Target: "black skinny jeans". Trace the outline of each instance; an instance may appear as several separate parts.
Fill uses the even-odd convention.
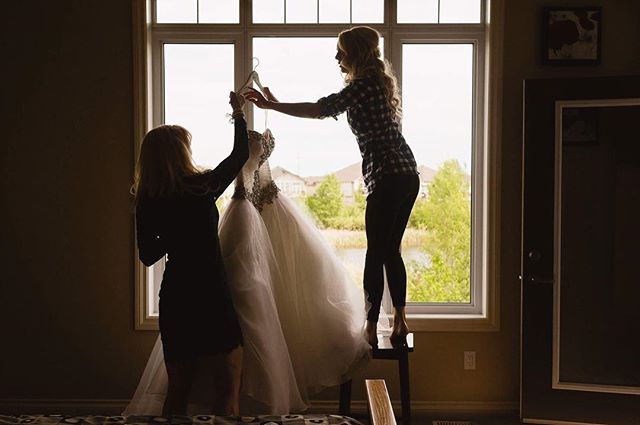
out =
[[[420,183],[418,175],[385,175],[367,199],[365,219],[367,242],[367,249],[364,273],[364,281],[365,299],[368,311],[367,320],[378,321],[384,286],[383,265],[386,272],[388,284],[394,307],[404,307],[406,303],[406,271],[401,255],[400,248],[403,235],[419,190]]]

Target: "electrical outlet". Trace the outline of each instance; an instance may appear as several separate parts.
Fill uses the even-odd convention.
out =
[[[464,370],[475,370],[476,368],[476,352],[474,351],[465,351],[464,354]]]

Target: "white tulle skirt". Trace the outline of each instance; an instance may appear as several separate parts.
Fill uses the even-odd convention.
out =
[[[364,365],[369,359],[370,347],[364,338],[363,327],[365,319],[364,294],[357,288],[334,251],[311,220],[303,214],[294,202],[281,194],[264,207],[261,214],[268,232],[281,275],[281,280],[274,280],[274,295],[299,387],[305,400],[312,394],[326,387],[337,385],[349,379],[354,370]]]
[[[351,280],[344,266],[316,227],[292,201],[280,194],[273,202],[264,206],[261,215],[248,200],[232,200],[220,221],[220,243],[234,303],[243,333],[244,349],[242,382],[241,414],[283,414],[305,410],[310,396],[323,388],[337,385],[349,379],[354,370],[364,365],[369,360],[370,348],[363,336],[365,317],[364,296]],[[133,398],[123,414],[160,415],[166,394],[167,380],[160,338],[158,338]],[[207,413],[205,385],[196,384],[188,412],[192,414]]]

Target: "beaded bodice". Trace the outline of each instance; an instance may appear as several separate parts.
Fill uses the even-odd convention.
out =
[[[248,199],[260,212],[266,204],[272,203],[277,196],[279,190],[272,178],[268,160],[275,146],[275,140],[270,130],[267,129],[263,134],[252,130],[248,130],[250,155],[247,161],[236,179],[233,198],[238,199]]]

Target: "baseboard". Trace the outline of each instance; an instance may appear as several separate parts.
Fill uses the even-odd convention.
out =
[[[519,407],[519,403],[515,401],[513,402],[489,401],[485,402],[473,401],[412,401],[411,406],[412,414],[421,415],[431,415],[435,414],[452,415],[496,415],[517,414]],[[312,402],[311,410],[320,413],[336,413],[339,409],[339,405],[338,401],[326,400],[317,400]],[[367,402],[364,400],[355,400],[351,402],[351,411],[357,414],[365,414],[367,411]],[[396,415],[401,415],[401,405],[399,401],[392,401],[392,406]]]
[[[0,399],[0,414],[59,414],[82,415],[119,415],[126,407],[128,400],[120,399]],[[459,414],[494,415],[513,414],[518,412],[518,402],[510,402],[490,401],[486,402],[472,401],[413,401],[411,404],[412,412],[418,415],[441,414],[454,415]],[[339,411],[339,404],[337,400],[313,400],[310,411],[321,413],[335,413]],[[353,400],[351,404],[351,411],[357,414],[365,414],[367,410],[367,404],[365,400]],[[392,403],[395,412],[399,415],[401,411],[400,403],[396,401]]]
[[[0,413],[9,415],[26,414],[57,414],[80,415],[103,415],[110,416],[119,415],[123,412],[129,401],[124,399],[0,399]]]

